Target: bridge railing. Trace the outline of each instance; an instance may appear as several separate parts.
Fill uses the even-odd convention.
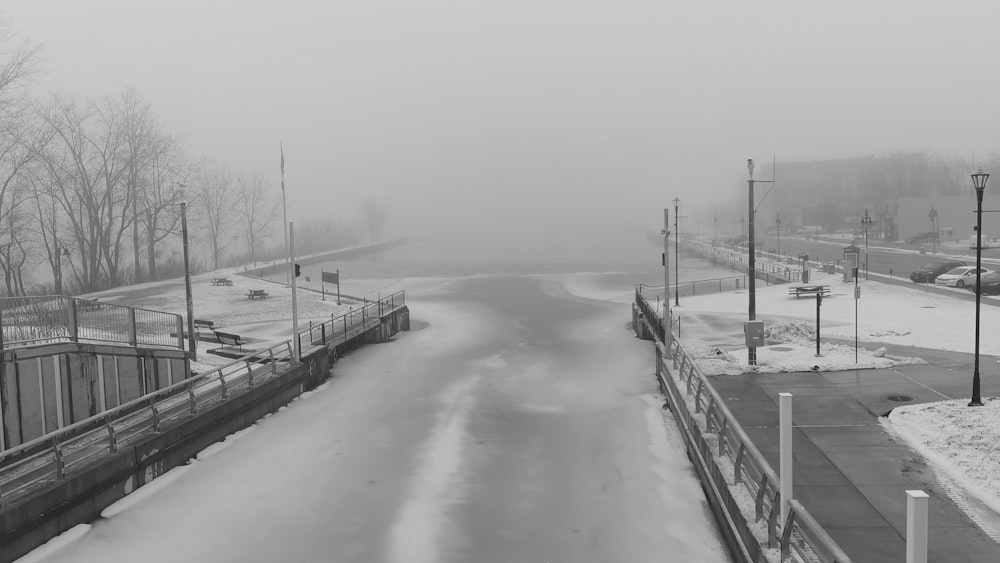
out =
[[[381,317],[405,305],[405,291],[400,291],[385,297],[379,297],[375,300],[367,302],[361,307],[322,323],[313,324],[309,328],[299,331],[298,335],[300,350],[305,346],[319,346],[338,345],[366,330],[378,322]]]
[[[290,341],[285,341],[266,350],[254,352],[208,372],[196,375],[10,449],[0,452],[0,506],[16,495],[51,481],[62,479],[75,467],[81,467],[96,458],[117,452],[119,448],[149,431],[158,432],[165,422],[193,414],[213,404],[226,401],[278,373],[278,363],[291,363],[292,353]]]
[[[4,297],[0,301],[0,349],[62,341],[79,342],[83,341],[119,343],[134,346],[156,346],[183,349],[182,330],[182,319],[180,315],[65,296]]]
[[[740,487],[753,502],[753,520],[766,529],[766,545],[770,548],[780,548],[783,561],[793,551],[800,561],[815,561],[823,563],[849,563],[850,559],[802,505],[793,499],[790,503],[790,513],[783,526],[780,522],[779,513],[781,503],[779,478],[699,368],[695,359],[678,338],[672,338],[672,351],[665,350],[662,339],[656,342],[656,372],[678,422],[684,432],[689,446],[706,467],[702,478],[713,480],[731,514],[745,518],[732,491]],[[644,298],[637,292],[636,306],[643,312],[646,322],[658,338],[662,337],[662,325]],[[757,549],[747,542],[749,549]]]

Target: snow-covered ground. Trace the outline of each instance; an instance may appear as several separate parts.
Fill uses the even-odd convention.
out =
[[[856,361],[854,344],[824,342],[824,338],[855,339],[855,312],[854,283],[843,283],[841,274],[826,274],[813,270],[810,284],[829,284],[833,295],[823,299],[821,307],[821,357],[815,357],[815,298],[796,299],[788,295],[788,285],[758,287],[755,293],[758,318],[774,318],[765,325],[769,346],[757,349],[759,366],[752,369],[747,363],[746,347],[690,346],[704,373],[734,375],[756,371],[769,373],[814,370],[825,371],[888,367],[904,363],[924,363],[921,358],[895,356],[886,352],[885,346],[897,345],[969,353],[975,352],[974,301],[936,293],[916,285],[885,284],[874,280],[860,281],[861,297],[857,303],[857,332],[860,343]],[[887,428],[906,442],[945,475],[1000,514],[1000,428],[1000,399],[984,396],[984,407],[970,409],[967,398],[894,408],[886,423]],[[680,307],[671,308],[674,315],[682,317],[705,313],[746,314],[748,299],[746,290],[728,293],[684,298]],[[981,361],[995,364],[1000,356],[1000,306],[981,305]],[[966,290],[950,290],[963,295],[972,295]]]

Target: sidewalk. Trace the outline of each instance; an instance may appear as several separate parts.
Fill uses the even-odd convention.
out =
[[[938,479],[930,466],[906,445],[894,439],[878,421],[895,406],[969,396],[973,361],[973,355],[912,348],[912,353],[929,361],[927,365],[899,366],[893,369],[763,374],[735,376],[709,376],[710,381],[773,468],[779,468],[778,423],[778,392],[793,393],[795,495],[856,563],[905,563],[906,490],[920,489],[930,494],[928,561],[940,562],[1000,561],[1000,517],[976,501],[952,495],[974,515],[970,517],[948,494],[956,487]],[[994,361],[981,367],[983,395],[1000,396],[1000,370]],[[985,533],[972,518],[985,526]]]

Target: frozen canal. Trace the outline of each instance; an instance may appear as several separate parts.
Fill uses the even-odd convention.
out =
[[[653,348],[629,331],[628,285],[613,288],[573,275],[569,288],[596,297],[618,296],[611,302],[571,295],[553,276],[483,276],[424,282],[419,291],[407,290],[414,329],[390,342],[355,351],[335,364],[335,378],[289,406],[116,505],[78,539],[43,560],[72,562],[179,561],[487,562],[726,561],[727,555],[673,423],[665,415],[652,373]]]

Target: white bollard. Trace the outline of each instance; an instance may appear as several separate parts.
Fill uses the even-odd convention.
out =
[[[906,563],[927,563],[928,502],[929,495],[921,490],[907,490],[906,557]]]
[[[792,462],[793,458],[792,443],[792,393],[779,393],[779,439],[780,443],[779,474],[780,483],[779,487],[780,499],[780,523],[784,528],[789,509],[789,501],[793,498],[793,481]]]

